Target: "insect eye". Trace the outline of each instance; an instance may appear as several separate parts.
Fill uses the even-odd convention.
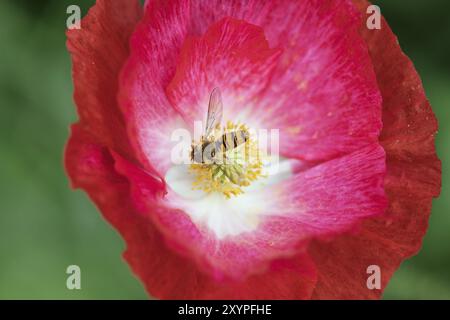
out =
[[[236,135],[234,137],[234,142],[236,146],[238,142],[238,139]]]
[[[211,152],[211,156],[214,157],[215,155],[215,150],[214,148]]]

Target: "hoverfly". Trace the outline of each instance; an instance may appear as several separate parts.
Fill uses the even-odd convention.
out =
[[[249,132],[242,130],[235,130],[224,133],[216,139],[213,134],[214,129],[221,124],[223,112],[223,106],[221,94],[219,88],[215,88],[211,91],[208,107],[206,124],[204,133],[201,138],[201,142],[197,144],[193,144],[191,148],[191,161],[200,164],[221,164],[226,158],[225,153],[236,148],[249,140]]]

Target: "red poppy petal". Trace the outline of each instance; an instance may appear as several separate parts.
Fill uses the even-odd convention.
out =
[[[210,25],[226,17],[244,20],[249,23],[262,27],[269,43],[269,47],[283,49],[276,71],[270,73],[270,80],[265,91],[260,92],[258,96],[259,101],[251,101],[245,105],[245,101],[238,101],[227,107],[242,110],[256,123],[261,121],[266,129],[279,128],[281,139],[280,153],[288,157],[297,157],[309,160],[325,160],[357,150],[376,141],[381,130],[381,100],[367,48],[359,33],[360,15],[349,0],[307,1],[256,1],[250,0],[243,5],[240,1],[213,1],[192,1],[192,21],[190,33],[198,35],[206,32]],[[244,93],[238,98],[247,97]]]
[[[435,153],[434,138],[437,131],[437,122],[425,95],[421,81],[412,63],[402,51],[394,35],[384,19],[381,30],[368,30],[365,25],[361,29],[361,33],[367,42],[383,98],[383,120],[384,126],[381,137],[382,143],[387,153],[387,174],[385,186],[389,201],[387,217],[376,219],[371,219],[365,223],[360,234],[351,236],[345,236],[331,243],[315,243],[310,250],[319,269],[319,281],[314,294],[314,298],[379,298],[392,275],[403,260],[417,253],[420,249],[423,237],[427,229],[432,199],[440,194],[441,170],[440,162]],[[382,281],[382,290],[369,290],[365,284],[369,275],[366,272],[368,265],[378,265],[381,269]],[[353,1],[365,14],[368,3],[364,1]]]
[[[236,201],[245,201],[253,203],[246,212],[256,224],[250,230],[234,235],[221,236],[213,229],[192,217],[204,216],[204,204],[199,202],[184,201],[170,190],[167,197],[161,198],[152,194],[154,187],[147,184],[145,174],[135,166],[128,162],[116,157],[116,170],[129,179],[137,206],[157,225],[173,249],[197,262],[198,267],[218,280],[226,279],[241,280],[252,274],[265,272],[272,260],[294,255],[298,252],[303,252],[307,243],[311,237],[330,237],[353,229],[362,218],[384,213],[386,205],[382,184],[385,170],[383,148],[375,145],[350,155],[330,161],[294,176],[282,183],[269,187],[255,195],[251,193],[242,195]],[[239,209],[239,203],[232,200],[227,200],[227,214],[235,216],[234,205]],[[258,209],[257,203],[264,203],[264,206]],[[207,208],[211,211],[211,202]],[[253,215],[254,210],[260,210]]]
[[[77,105],[80,122],[99,142],[124,153],[131,154],[123,119],[116,101],[116,95],[118,84],[118,74],[128,54],[128,40],[134,28],[142,13],[142,9],[138,1],[119,0],[113,2],[101,0],[89,11],[87,16],[81,21],[81,29],[74,29],[67,31],[67,47],[71,54],[73,65],[74,98]]]
[[[145,12],[143,20],[138,26],[131,39],[131,54],[122,71],[120,80],[119,101],[125,115],[128,131],[139,160],[148,170],[153,171],[163,177],[166,170],[171,164],[171,151],[174,144],[170,140],[173,130],[185,127],[184,123],[169,103],[164,90],[174,73],[178,54],[185,37],[190,17],[188,1],[154,1]]]
[[[368,290],[366,286],[366,267],[374,263],[381,267],[383,288],[403,258],[418,252],[427,223],[432,197],[439,193],[440,181],[440,164],[435,155],[434,136],[438,126],[423,92],[420,80],[411,63],[403,54],[388,26],[384,22],[382,31],[361,31],[368,44],[384,101],[383,121],[385,126],[382,136],[388,159],[388,172],[386,187],[390,202],[388,217],[368,220],[358,235],[344,236],[333,242],[314,242],[309,250],[319,268],[319,283],[313,296],[317,298],[348,298],[377,297],[381,292]],[[66,168],[75,186],[85,189],[107,218],[120,232],[129,245],[125,256],[135,272],[145,284],[148,291],[161,298],[308,298],[315,283],[314,267],[307,254],[302,253],[290,259],[274,261],[268,268],[266,273],[251,276],[243,282],[218,282],[199,270],[198,266],[182,254],[174,241],[167,241],[167,234],[160,234],[161,226],[154,227],[154,215],[147,215],[148,206],[142,202],[141,192],[146,192],[148,198],[160,196],[164,189],[159,181],[97,143],[104,144],[119,151],[127,152],[127,142],[112,136],[123,127],[120,116],[106,108],[107,104],[102,102],[84,110],[80,107],[93,102],[88,99],[78,101],[82,126],[75,127],[66,151]],[[129,132],[137,141],[136,145],[141,161],[149,159],[157,166],[161,157],[152,155],[160,139],[148,140],[155,136],[148,128],[159,128],[160,121],[171,122],[176,116],[164,94],[164,90],[175,71],[175,59],[184,40],[188,24],[196,24],[189,20],[188,7],[171,2],[152,1],[148,6],[145,23],[141,24],[133,43],[133,53],[122,79],[121,101],[130,124]],[[145,185],[138,185],[124,170],[124,162],[135,168],[144,178]],[[114,71],[102,81],[111,85],[101,88],[107,92],[114,92]],[[103,19],[102,12],[107,9],[102,1],[89,14]],[[233,12],[251,17],[253,13],[236,5]],[[75,53],[82,40],[72,44],[68,42],[75,59],[82,59]],[[101,43],[101,29],[93,24],[92,31]],[[265,30],[270,44],[277,37]],[[116,70],[113,64],[106,64],[106,70]],[[264,20],[260,11],[255,19]],[[324,1],[327,5],[339,3],[332,1]],[[149,163],[143,162],[149,170],[153,168]],[[116,106],[115,100],[110,98],[111,105]],[[274,25],[271,30],[282,30]],[[265,12],[282,12],[265,9]],[[101,117],[110,117],[107,122]],[[105,63],[95,59],[94,63]],[[102,59],[109,54],[101,54]],[[84,111],[89,115],[84,119]],[[358,2],[362,9],[364,3]],[[163,20],[155,19],[162,16]]]
[[[378,137],[381,130],[381,96],[378,89],[375,76],[366,45],[358,32],[360,21],[360,14],[346,1],[297,1],[283,7],[282,12],[271,11],[270,21],[263,26],[270,43],[275,43],[284,50],[277,69],[273,74],[267,91],[262,93],[260,109],[267,111],[271,127],[280,128],[280,150],[286,157],[296,157],[308,160],[324,160],[350,153],[378,141]],[[292,21],[285,23],[286,12],[290,12]],[[286,28],[281,36],[280,24]],[[275,22],[279,27],[274,27]]]

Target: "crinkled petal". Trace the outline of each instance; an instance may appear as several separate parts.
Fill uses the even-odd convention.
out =
[[[319,270],[319,281],[314,294],[314,298],[326,299],[335,298],[343,299],[356,298],[379,298],[394,272],[403,260],[417,253],[421,246],[423,237],[427,229],[432,199],[439,195],[441,182],[441,166],[435,151],[434,141],[437,130],[437,122],[425,95],[421,81],[412,63],[402,51],[395,36],[383,18],[381,30],[368,30],[364,25],[361,29],[361,33],[367,42],[383,98],[383,120],[384,126],[381,137],[381,142],[387,153],[387,173],[385,187],[389,202],[387,217],[367,220],[359,234],[351,236],[343,236],[338,240],[329,243],[317,242],[310,249]],[[366,283],[368,276],[366,272],[368,265],[377,265],[381,268],[382,290],[368,290]],[[368,2],[354,0],[355,4],[360,8],[361,12],[366,12]]]
[[[283,182],[269,187],[264,191],[241,195],[225,204],[227,209],[222,214],[234,215],[240,213],[233,211],[234,206],[238,208],[243,200],[248,206],[241,208],[247,216],[252,218],[253,227],[245,232],[222,238],[201,219],[192,218],[208,215],[208,210],[202,212],[203,208],[213,211],[213,200],[206,205],[197,200],[187,202],[168,190],[167,196],[162,198],[149,196],[145,175],[134,165],[117,159],[116,170],[129,179],[137,203],[159,228],[173,249],[196,262],[199,268],[218,280],[226,279],[241,280],[252,274],[266,272],[272,261],[304,252],[309,240],[314,237],[329,238],[337,234],[354,230],[363,218],[381,215],[385,210],[386,204],[383,187],[384,167],[385,159],[383,149],[375,145],[347,156],[327,162],[304,172],[295,175]]]
[[[140,213],[139,205],[133,200],[137,196],[132,194],[132,189],[127,179],[116,171],[115,167],[128,162],[117,154],[111,154],[108,149],[97,144],[90,133],[75,125],[66,150],[66,168],[74,187],[84,189],[102,212],[103,216],[117,229],[127,243],[127,247],[124,256],[137,276],[141,279],[150,295],[165,299],[308,299],[312,292],[316,277],[314,265],[307,255],[301,254],[288,260],[282,259],[273,262],[266,273],[252,276],[241,282],[219,282],[200,271],[192,261],[175,252],[147,216]],[[140,170],[144,177],[149,197],[157,196],[160,191],[160,181]],[[114,162],[118,159],[119,164]]]
[[[237,102],[237,106],[226,106],[230,108],[243,108],[251,118],[253,123],[263,123],[266,129],[275,128],[280,129],[281,144],[280,151],[285,157],[296,157],[312,161],[325,160],[352,152],[377,141],[381,128],[381,99],[366,45],[358,32],[361,16],[349,0],[308,1],[250,1],[214,1],[192,1],[192,20],[190,32],[194,34],[204,34],[210,25],[226,17],[240,19],[262,27],[271,48],[278,48],[283,51],[275,70],[271,72],[267,89],[258,95],[258,100],[246,104]]]
[[[112,2],[101,0],[89,11],[87,16],[81,22],[82,29],[72,29],[67,32],[67,46],[72,58],[73,64],[74,97],[78,110],[81,125],[93,135],[99,142],[128,155],[132,154],[127,136],[123,117],[117,103],[116,98],[118,87],[118,75],[123,64],[128,55],[128,40],[142,14],[142,9],[137,1],[120,0]]]

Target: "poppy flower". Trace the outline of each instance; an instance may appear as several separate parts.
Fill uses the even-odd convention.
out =
[[[72,128],[65,154],[65,165],[73,186],[84,190],[126,242],[124,257],[151,296],[166,299],[314,299],[379,298],[388,281],[404,259],[418,252],[427,227],[432,201],[440,192],[440,165],[434,146],[437,123],[412,62],[402,53],[396,38],[384,20],[379,30],[368,30],[365,22],[368,3],[363,0],[244,1],[150,0],[142,8],[138,1],[122,0],[111,1],[99,0],[81,22],[81,29],[68,31],[68,46],[73,62],[74,97],[80,119]],[[256,150],[259,156],[262,137],[249,133],[262,129],[277,130],[279,145],[251,163],[234,160],[229,164],[199,162],[177,163],[173,159],[176,143],[172,137],[178,128],[193,134],[196,121],[204,125],[211,99],[223,105],[222,122],[215,122],[213,138],[244,131],[245,141],[216,151],[247,155]],[[381,288],[368,288],[367,267],[377,265],[381,273]],[[193,140],[196,146],[211,138],[203,136]]]

